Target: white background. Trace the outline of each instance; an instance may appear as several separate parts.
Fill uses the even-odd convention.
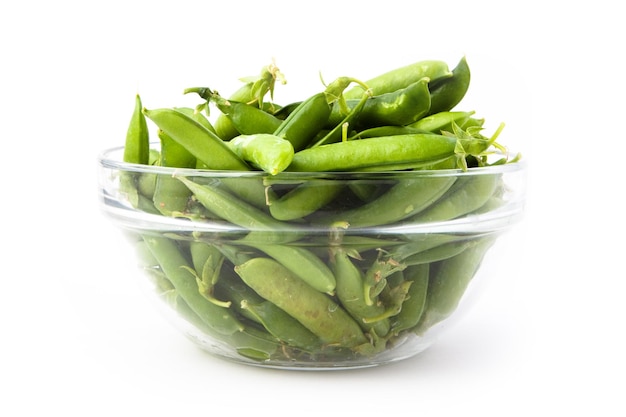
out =
[[[624,126],[623,23],[615,1],[547,1],[348,2],[156,1],[96,2],[60,0],[5,2],[0,7],[0,219],[3,245],[0,296],[0,414],[10,416],[59,414],[68,416],[133,415],[197,415],[259,411],[275,414],[391,415],[402,413],[430,416],[487,415],[624,415],[625,292],[623,203]],[[377,369],[328,373],[312,373],[265,370],[236,365],[202,353],[158,315],[132,279],[133,260],[126,243],[98,209],[96,158],[100,150],[122,144],[136,93],[140,93],[147,108],[190,104],[182,89],[203,84],[227,93],[238,87],[237,77],[253,75],[274,57],[289,83],[277,91],[276,100],[285,102],[320,90],[319,71],[327,81],[342,74],[363,78],[421,59],[443,59],[453,65],[465,54],[473,72],[472,86],[461,106],[486,118],[488,130],[507,122],[500,141],[524,153],[530,166],[527,215],[501,243],[499,273],[490,280],[477,306],[430,350],[415,358]]]

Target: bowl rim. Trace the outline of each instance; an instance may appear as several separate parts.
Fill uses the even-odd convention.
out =
[[[511,163],[469,168],[465,171],[458,169],[431,169],[363,171],[316,171],[312,172],[284,171],[274,176],[261,170],[251,170],[247,171],[235,170],[216,170],[192,168],[175,168],[124,162],[121,158],[125,146],[116,146],[104,150],[99,153],[97,159],[101,168],[123,171],[141,173],[159,174],[173,176],[218,177],[249,177],[285,179],[326,178],[342,179],[346,180],[357,177],[373,178],[379,176],[408,176],[412,177],[417,176],[431,177],[456,176],[488,175],[509,173],[527,170],[527,160],[523,158]],[[514,157],[520,153],[508,151],[508,155]],[[505,156],[500,152],[493,152],[498,156]],[[160,144],[152,142],[150,149],[155,149],[151,146]]]

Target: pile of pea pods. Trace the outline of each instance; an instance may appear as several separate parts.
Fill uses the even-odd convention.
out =
[[[419,61],[364,81],[346,75],[320,87],[320,92],[297,102],[280,105],[274,101],[274,89],[287,83],[275,64],[265,65],[257,76],[244,78],[240,89],[225,98],[215,86],[185,88],[184,93],[198,98],[197,107],[145,108],[138,94],[125,142],[123,160],[129,164],[172,169],[167,171],[130,170],[120,177],[120,187],[132,207],[151,216],[172,218],[190,226],[186,228],[143,230],[133,235],[144,266],[161,297],[199,332],[223,343],[241,356],[253,361],[333,362],[376,356],[412,337],[419,337],[452,313],[495,237],[489,233],[435,233],[405,232],[405,227],[450,220],[498,207],[503,187],[500,175],[419,175],[434,172],[469,172],[479,168],[516,162],[496,140],[503,125],[491,136],[483,135],[483,118],[456,108],[468,91],[471,72],[464,56],[452,70],[441,60]],[[155,124],[158,141],[151,141],[150,123]]]

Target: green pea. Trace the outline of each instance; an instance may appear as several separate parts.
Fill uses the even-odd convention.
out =
[[[321,339],[323,343],[341,347],[351,347],[367,343],[367,340],[358,324],[349,316],[347,312],[329,297],[312,288],[275,260],[268,258],[254,258],[244,263],[235,267],[235,271],[247,285],[264,298],[288,313]]]

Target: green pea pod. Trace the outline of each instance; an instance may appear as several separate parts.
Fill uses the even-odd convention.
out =
[[[325,125],[331,112],[331,106],[328,101],[326,94],[323,92],[314,95],[299,104],[279,126],[273,133],[275,135],[291,142],[295,151],[304,149]]]
[[[368,95],[365,94],[361,99],[357,101],[356,105],[349,110],[347,115],[330,130],[325,129],[319,132],[320,138],[310,147],[316,147],[326,143],[334,143],[347,138],[348,134],[348,129],[351,129],[351,124],[360,114],[363,108],[369,99]],[[331,108],[339,108],[342,106],[334,106]]]
[[[282,342],[308,351],[312,351],[321,348],[319,338],[292,317],[272,303],[261,297],[249,287],[232,271],[225,271],[226,275],[216,286],[216,295],[222,298],[230,300],[235,311],[245,318],[263,326],[268,333]]]
[[[435,324],[448,317],[457,307],[469,284],[476,273],[486,253],[496,239],[492,236],[487,236],[474,241],[474,245],[457,255],[442,262],[433,272],[429,280],[425,312],[415,330],[419,335]]]
[[[257,329],[250,327],[243,327],[238,331],[231,334],[223,334],[218,332],[212,327],[207,325],[188,305],[181,297],[175,297],[170,303],[175,310],[199,331],[212,337],[234,346],[239,354],[254,360],[261,361],[268,360],[277,352],[281,345],[277,340],[270,335]]]
[[[457,125],[461,126],[476,112],[472,111],[467,112],[461,111],[442,111],[423,118],[407,126],[408,127],[438,134],[444,131],[452,132],[452,123],[456,123]]]
[[[406,264],[397,262],[396,260],[391,257],[387,257],[383,255],[383,251],[381,250],[376,260],[371,263],[364,275],[363,286],[364,297],[366,304],[373,305],[376,301],[376,299],[387,285],[387,279],[398,272],[402,271],[406,268]]]
[[[392,92],[373,96],[366,101],[363,107],[354,120],[355,125],[360,129],[365,129],[373,127],[389,125],[396,126],[404,126],[415,122],[428,113],[430,108],[431,97],[429,89],[429,78],[423,78],[406,87]],[[345,115],[340,111],[340,106],[334,106],[329,117],[329,126],[333,126],[340,122]],[[359,104],[360,99],[347,100],[348,108],[352,108]]]
[[[411,283],[405,300],[402,305],[401,311],[395,316],[392,325],[392,332],[396,335],[402,331],[414,328],[419,322],[425,309],[428,286],[430,266],[428,263],[415,266],[409,266],[404,272],[404,276],[407,281]]]
[[[282,122],[282,121],[271,114],[257,107],[241,102],[230,100],[226,100],[220,97],[215,97],[214,100],[219,110],[228,117],[239,134],[248,135],[263,133],[269,134],[275,132]]]
[[[370,322],[365,322],[369,319],[380,316],[384,314],[385,308],[382,304],[374,302],[368,303],[364,293],[364,276],[358,267],[354,265],[346,250],[335,247],[331,265],[337,281],[336,291],[336,295],[344,309],[357,321],[364,331],[368,331],[373,330],[378,336],[383,337],[387,334],[390,328],[389,321],[385,319],[377,320]]]
[[[231,192],[239,198],[246,202],[251,204],[256,208],[268,213],[265,191],[264,192],[263,178],[255,177],[246,178],[238,177],[225,177],[221,179],[221,183]]]
[[[349,113],[346,107],[345,101],[342,95],[343,91],[353,82],[363,84],[359,81],[350,77],[339,77],[327,86],[325,90],[310,97],[299,104],[280,125],[274,134],[291,142],[296,152],[308,146],[317,135],[321,131],[325,128],[332,110],[333,105],[336,102]]]
[[[273,357],[276,353],[281,351],[281,343],[268,333],[252,327],[246,327],[241,331],[233,334],[228,337],[220,337],[231,345],[236,347],[236,351],[240,355],[259,362],[267,361]]]
[[[228,192],[218,187],[198,184],[184,177],[176,177],[191,190],[195,197],[205,208],[219,217],[233,224],[241,227],[245,231],[250,231],[247,236],[251,242],[260,241],[267,243],[280,243],[299,238],[299,234],[295,232],[286,225],[248,203],[237,198]]]
[[[355,141],[344,141],[302,150],[295,153],[292,163],[287,170],[292,171],[308,172],[361,170],[370,167],[374,167],[378,170],[385,170],[385,167],[400,164],[411,164],[415,166],[421,164],[429,164],[454,155],[457,142],[457,138],[433,134],[412,134],[372,138]]]
[[[314,213],[335,199],[335,198],[345,186],[341,181],[323,180],[318,181],[308,181],[299,185],[285,194],[279,197],[268,187],[266,191],[269,210],[272,216],[278,220],[285,221],[301,219]]]
[[[160,174],[157,175],[153,199],[154,204],[161,214],[170,216],[185,212],[191,192],[179,181],[169,175]],[[182,146],[167,135],[163,131],[159,130],[158,135],[161,142],[161,158],[160,162],[161,166],[181,168],[194,168],[196,164],[196,158]]]
[[[216,135],[196,121],[181,112],[172,109],[164,108],[152,110],[144,109],[143,113],[149,118],[164,132],[175,141],[185,148],[199,160],[205,164],[208,168],[218,170],[250,170],[249,166],[230,149],[227,144]]]
[[[271,134],[258,133],[249,135],[241,135],[234,138],[228,143],[230,147],[239,157],[255,166],[272,175],[276,175],[286,169],[290,164],[293,158],[294,150],[291,142]]]
[[[222,301],[215,297],[215,285],[222,274],[222,267],[224,260],[223,254],[213,245],[198,241],[194,241],[189,243],[189,251],[193,265],[193,272],[196,277],[197,282],[200,293],[209,301],[217,305],[225,307],[230,307],[230,301]]]
[[[312,288],[275,260],[268,258],[255,258],[235,267],[235,271],[247,285],[264,298],[276,305],[293,317],[321,339],[323,343],[340,347],[354,347],[368,342],[359,325],[351,318],[347,312],[328,296]]]
[[[450,258],[459,254],[474,244],[471,240],[467,240],[463,241],[455,241],[443,244],[407,257],[402,262],[407,265],[413,265],[428,264]]]
[[[425,77],[429,78],[433,82],[437,80],[451,77],[452,74],[446,62],[435,60],[424,60],[401,67],[392,70],[364,82],[371,91],[373,95],[379,95],[396,91],[404,88],[411,84],[416,82]],[[357,86],[345,92],[344,96],[347,99],[359,98],[365,92],[362,86]]]
[[[271,302],[266,301],[256,304],[248,302],[244,300],[241,305],[242,309],[248,311],[251,315],[255,316],[258,321],[270,334],[286,344],[308,351],[313,352],[319,350],[322,344],[318,337],[305,327],[301,323]]]
[[[239,135],[240,133],[236,128],[230,118],[224,114],[220,114],[214,121],[214,126],[216,135],[223,141],[228,141],[235,137]]]
[[[329,216],[324,217],[318,221],[324,224],[331,224],[339,222],[346,222],[352,228],[375,226],[393,223],[410,217],[424,210],[436,201],[452,186],[455,181],[454,177],[442,176],[400,179],[397,184],[379,197],[361,206],[348,210],[341,211]]]
[[[230,301],[234,311],[243,318],[259,324],[262,324],[258,317],[253,314],[248,310],[242,308],[242,303],[256,304],[260,304],[266,301],[245,284],[241,280],[232,268],[223,268],[222,273],[223,277],[215,284],[215,291],[216,297]],[[222,250],[221,246],[218,250]],[[249,260],[250,258],[245,259]]]
[[[186,115],[199,123],[209,130],[213,133],[216,133],[214,126],[211,123],[202,113],[191,108],[181,107],[177,107],[173,109]]]
[[[128,127],[123,157],[123,161],[128,163],[141,164],[147,165],[149,162],[149,133],[144,115],[142,112],[143,107],[140,96],[137,94],[135,98],[135,107]]]
[[[358,132],[353,136],[348,139],[350,140],[354,140],[385,136],[407,135],[416,134],[430,133],[430,131],[420,129],[409,126],[379,126],[363,130]]]
[[[210,302],[200,294],[195,277],[189,273],[190,266],[174,241],[170,239],[154,235],[145,235],[144,241],[167,277],[172,283],[181,297],[206,325],[220,334],[232,334],[243,329],[241,324],[228,309],[216,305]]]
[[[451,110],[463,99],[469,88],[471,76],[470,70],[465,57],[463,57],[452,71],[452,77],[447,78],[436,81],[431,85],[431,99],[430,114],[434,114],[439,112]]]
[[[286,84],[286,82],[283,75],[275,64],[273,63],[263,67],[257,76],[247,77],[242,79],[245,84],[229,96],[229,100],[236,101],[260,108],[264,108],[265,100],[265,96],[269,93],[272,100],[276,81]],[[218,136],[224,140],[229,140],[245,132],[240,132],[230,118],[224,114],[220,114],[215,121],[215,129]],[[254,134],[259,132],[250,132]]]
[[[463,242],[469,238],[465,235],[460,235],[444,233],[425,233],[415,235],[407,236],[408,241],[398,245],[390,252],[390,257],[400,262],[402,262],[411,257],[445,244],[459,242]]]
[[[331,270],[321,259],[305,248],[291,245],[262,244],[248,243],[276,260],[312,287],[321,292],[330,294],[334,292],[336,284],[335,276]]]
[[[136,95],[135,102],[135,106],[128,126],[125,143],[123,158],[123,162],[138,164],[149,164],[149,133],[145,117],[142,112],[142,103],[139,95]],[[138,183],[144,175],[129,172],[125,172],[121,174],[120,183],[120,191],[125,194],[128,201],[133,207],[139,208],[141,197]]]
[[[302,102],[301,101],[297,101],[288,104],[276,109],[272,114],[281,120],[285,120]]]
[[[415,222],[425,222],[444,221],[454,219],[476,210],[485,204],[495,192],[500,181],[500,176],[493,174],[482,174],[458,179],[455,183],[442,198],[430,207],[411,217],[410,221]]]

